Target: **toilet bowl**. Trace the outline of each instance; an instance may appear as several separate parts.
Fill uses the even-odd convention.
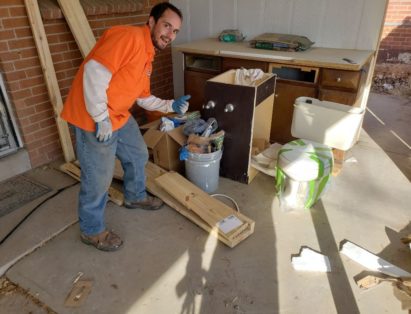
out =
[[[299,138],[284,145],[280,151],[277,158],[276,187],[281,207],[286,210],[304,208],[310,208],[323,194],[330,181],[333,164],[332,148],[343,150],[348,150],[354,145],[359,133],[364,109],[327,101],[321,101],[317,99],[308,97],[300,97],[295,100],[291,132],[293,136]]]

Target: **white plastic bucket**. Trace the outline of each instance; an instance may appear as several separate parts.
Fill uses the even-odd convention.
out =
[[[185,169],[186,177],[193,183],[199,187],[207,193],[211,193],[218,189],[219,181],[219,175],[220,161],[222,156],[222,152],[223,151],[219,150],[211,153],[203,154],[193,153],[189,152],[188,157],[185,161]]]

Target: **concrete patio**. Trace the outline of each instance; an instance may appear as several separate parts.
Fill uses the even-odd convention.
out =
[[[0,313],[133,313],[204,313],[404,313],[408,313],[411,301],[389,283],[383,283],[365,292],[358,288],[354,279],[368,270],[339,252],[341,242],[347,239],[411,273],[411,253],[409,248],[400,242],[400,238],[411,233],[410,213],[411,205],[411,101],[406,99],[390,96],[371,94],[359,142],[349,151],[341,174],[335,178],[323,198],[309,211],[284,212],[279,206],[275,193],[273,178],[260,173],[249,186],[221,178],[218,192],[234,198],[240,206],[241,212],[257,222],[254,234],[234,248],[229,248],[166,205],[157,212],[125,209],[110,202],[107,207],[106,217],[109,227],[115,229],[125,240],[124,248],[114,253],[103,253],[80,243],[76,209],[79,185],[70,177],[54,169],[58,163],[25,173],[29,178],[51,188],[50,192],[12,212],[0,218],[0,240],[10,233],[27,213],[39,206],[0,246],[0,274],[23,289],[8,293],[0,293]],[[290,258],[299,253],[302,247],[308,247],[329,257],[332,271],[328,273],[294,271]],[[64,303],[79,272],[93,281],[91,292],[80,308],[65,307]]]

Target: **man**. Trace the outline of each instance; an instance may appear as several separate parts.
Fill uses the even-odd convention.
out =
[[[187,111],[189,95],[173,100],[162,100],[150,94],[150,78],[155,50],[163,50],[174,40],[181,26],[182,16],[181,11],[171,4],[166,2],[157,4],[152,8],[147,24],[143,26],[115,26],[105,32],[79,68],[61,114],[62,118],[74,126],[75,131],[77,156],[81,167],[81,183],[78,210],[82,242],[92,245],[102,251],[114,251],[121,247],[123,242],[119,236],[105,226],[104,213],[114,169],[115,156],[120,160],[124,171],[124,187],[125,207],[152,210],[159,209],[163,204],[161,200],[146,193],[145,186],[145,166],[148,159],[147,148],[135,120],[128,111],[135,102],[145,109],[183,114]]]

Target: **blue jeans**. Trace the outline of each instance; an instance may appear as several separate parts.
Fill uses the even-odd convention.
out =
[[[145,181],[145,166],[148,160],[148,153],[146,145],[134,117],[130,117],[126,124],[118,130],[114,131],[112,136],[107,142],[99,142],[96,138],[94,132],[88,132],[76,127],[75,128],[77,157],[80,163],[81,169],[81,184],[79,196],[78,212],[81,233],[89,236],[95,235],[105,230],[104,212],[108,197],[108,189],[112,180],[114,170],[115,156],[120,160],[124,171],[123,184],[124,196],[127,201],[137,201],[146,198]]]

